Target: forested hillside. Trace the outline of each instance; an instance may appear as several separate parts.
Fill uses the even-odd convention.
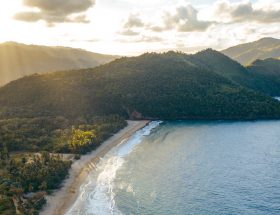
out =
[[[279,82],[280,80],[280,61],[279,59],[269,58],[268,59],[262,60],[257,60],[251,64],[248,68],[251,69],[249,70],[255,73],[253,74],[257,74],[262,76],[267,79],[274,80]]]
[[[242,77],[251,78],[248,70],[220,53],[211,50],[207,50],[196,55],[187,55],[180,53],[170,52],[163,54],[152,53],[130,58],[123,58],[102,66],[92,69],[53,73],[44,75],[34,75],[15,81],[0,89],[1,118],[51,116],[62,116],[73,119],[80,118],[86,119],[98,115],[117,114],[127,118],[170,119],[245,119],[276,118],[280,117],[280,104],[268,96],[248,88],[246,80],[243,84]]]
[[[36,73],[44,73],[65,70],[79,69],[86,68],[91,68],[101,64],[109,62],[117,58],[117,56],[106,55],[98,54],[86,51],[81,49],[77,49],[61,47],[53,47],[33,45],[28,45],[11,42],[0,44],[0,86],[5,84],[13,80],[20,78],[24,76],[29,75]]]
[[[201,67],[207,68],[239,85],[273,96],[277,96],[280,95],[280,60],[274,59],[272,58],[264,60],[257,60],[247,67],[243,67],[242,65],[228,57],[219,52],[209,49],[208,50],[200,52],[190,57],[192,62]]]
[[[251,64],[248,68],[249,72],[253,74],[256,78],[256,79],[260,81],[256,81],[255,85],[257,89],[273,96],[277,96],[277,98],[280,94],[280,60],[271,58],[267,58],[269,59],[261,60],[257,60]]]

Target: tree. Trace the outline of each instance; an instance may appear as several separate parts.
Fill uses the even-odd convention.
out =
[[[42,162],[45,164],[47,164],[50,160],[51,158],[49,153],[45,151],[44,150],[41,154],[42,158]]]
[[[44,191],[48,189],[47,182],[45,181],[43,181],[39,187],[40,190],[44,190]]]
[[[7,143],[2,143],[3,146],[1,152],[1,160],[7,161],[10,157],[7,145],[5,144]]]
[[[81,153],[90,146],[90,145],[95,143],[96,141],[96,135],[94,131],[85,131],[78,129],[72,129],[72,132],[69,143],[71,148],[73,151]]]

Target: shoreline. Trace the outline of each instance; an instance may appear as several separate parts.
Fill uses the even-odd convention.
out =
[[[64,215],[71,207],[79,196],[80,187],[84,182],[89,172],[94,170],[96,165],[103,156],[113,148],[118,145],[121,141],[130,137],[137,131],[145,126],[151,121],[145,120],[141,121],[127,121],[128,125],[117,133],[102,143],[97,149],[93,151],[89,154],[81,156],[81,158],[73,163],[69,172],[69,176],[63,183],[61,188],[50,195],[46,196],[47,202],[43,208],[40,213],[40,215],[50,215],[48,214],[57,215]]]

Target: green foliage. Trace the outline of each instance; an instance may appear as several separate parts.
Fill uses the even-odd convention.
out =
[[[5,120],[0,120],[0,143],[4,143],[8,147],[10,151],[17,151],[21,150],[30,151],[35,151],[48,150],[50,149],[55,137],[58,135],[61,129],[65,129],[71,125],[69,121],[62,117],[40,117],[38,118],[17,118]]]
[[[53,149],[56,152],[63,152],[79,154],[84,154],[89,152],[95,149],[104,141],[109,137],[127,125],[127,122],[123,118],[116,116],[112,116],[108,117],[101,117],[95,118],[92,124],[81,124],[76,126],[72,126],[72,128],[61,130],[57,139],[55,139]]]
[[[8,150],[13,151],[32,151],[37,152],[44,149],[53,152],[76,153],[76,158],[79,158],[79,154],[84,154],[91,151],[101,144],[101,142],[122,128],[127,124],[125,120],[118,116],[109,116],[105,117],[96,117],[86,120],[81,119],[74,121],[70,121],[63,117],[16,118],[0,121],[0,214],[15,214],[15,206],[18,205],[17,210],[26,215],[35,215],[45,203],[44,195],[50,190],[57,189],[65,178],[71,165],[70,161],[63,160],[59,154],[50,154],[45,151],[38,154],[33,154],[33,156],[17,155],[11,156]],[[31,197],[23,198],[26,193],[34,193]]]
[[[0,152],[0,157],[8,156],[5,152],[7,148],[11,151],[23,151],[36,152],[44,150],[53,152],[76,153],[85,153],[94,149],[103,141],[111,135],[125,126],[126,124],[123,118],[116,116],[108,116],[106,117],[96,117],[89,120],[77,120],[76,122],[70,121],[63,117],[48,117],[26,118],[17,118],[5,120],[0,120],[0,149],[3,148]],[[72,136],[72,131],[78,131],[92,140],[86,143],[77,144],[78,139],[77,135]],[[94,136],[89,137],[89,132]]]
[[[187,55],[180,53],[170,52],[163,54],[145,54],[139,57],[123,58],[94,69],[54,73],[46,75],[35,75],[15,81],[0,89],[0,117],[5,118],[23,117],[62,116],[74,121],[80,119],[89,119],[97,115],[101,116],[114,114],[129,118],[136,118],[134,113],[138,112],[137,117],[141,118],[152,119],[158,118],[163,119],[245,119],[280,118],[280,104],[264,94],[255,91],[254,79],[252,74],[244,67],[225,56],[213,50],[208,50],[194,55]]]
[[[228,57],[220,53],[210,49],[205,51],[197,53],[198,54],[191,56],[193,62],[194,60],[196,64],[205,67],[207,67],[212,70],[216,73],[224,77],[241,86],[255,90],[272,96],[276,96],[280,95],[280,61],[275,59],[268,59],[263,61],[259,60],[255,61],[252,65],[246,68],[242,66],[238,63],[232,60]]]
[[[44,149],[53,151],[77,153],[77,157],[94,149],[104,140],[126,125],[126,121],[122,118],[118,116],[110,116],[106,117],[96,117],[86,121],[81,119],[74,122],[61,117],[50,118],[52,117],[14,119],[4,120],[0,121],[1,140],[0,147],[0,214],[15,214],[15,206],[22,214],[35,215],[45,202],[44,196],[50,190],[57,189],[65,178],[71,165],[71,161],[63,160],[60,154],[51,154],[45,151],[28,156],[20,154],[11,156],[8,150],[15,151],[22,150],[37,151]],[[29,193],[33,194],[25,199],[24,195]]]
[[[12,198],[2,195],[0,195],[0,214],[3,215],[15,215],[16,213],[15,208],[13,203]]]
[[[8,170],[11,175],[11,179],[16,179],[21,185],[22,189],[26,192],[35,192],[39,190],[43,190],[45,191],[57,188],[61,182],[65,177],[68,173],[68,169],[69,169],[72,162],[64,161],[57,155],[49,155],[48,153],[44,153],[41,155],[34,155],[28,162],[24,164],[20,162],[10,163]]]
[[[0,175],[0,214],[15,214],[15,208],[23,214],[38,214],[38,211],[45,202],[44,196],[48,190],[57,189],[65,178],[71,165],[70,161],[63,160],[59,155],[50,154],[46,152],[45,152],[31,156],[24,157],[27,162],[21,162],[21,160],[9,159],[7,163],[4,167],[2,166],[2,171]],[[30,197],[25,197],[25,193],[32,192]]]
[[[81,151],[81,148],[83,148],[92,144],[95,144],[96,142],[96,134],[92,131],[83,131],[79,129],[73,129],[72,133],[70,137],[69,143],[72,150],[75,151]]]
[[[251,74],[254,74],[255,80],[254,85],[251,87],[254,89],[263,92],[272,96],[279,96],[280,94],[280,60],[276,59],[268,58],[270,59],[262,60],[257,60],[251,64],[248,68]]]

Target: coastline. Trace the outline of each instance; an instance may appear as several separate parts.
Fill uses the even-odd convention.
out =
[[[145,120],[142,121],[127,121],[128,125],[117,133],[104,142],[94,151],[87,155],[81,156],[81,158],[73,163],[69,173],[69,175],[62,185],[61,189],[57,190],[53,194],[46,197],[47,203],[41,211],[39,215],[50,215],[48,214],[57,215],[64,215],[70,208],[78,197],[80,187],[85,180],[89,172],[93,170],[100,159],[101,158],[114,147],[118,145],[121,141],[130,137],[137,131],[145,126],[151,121]]]

